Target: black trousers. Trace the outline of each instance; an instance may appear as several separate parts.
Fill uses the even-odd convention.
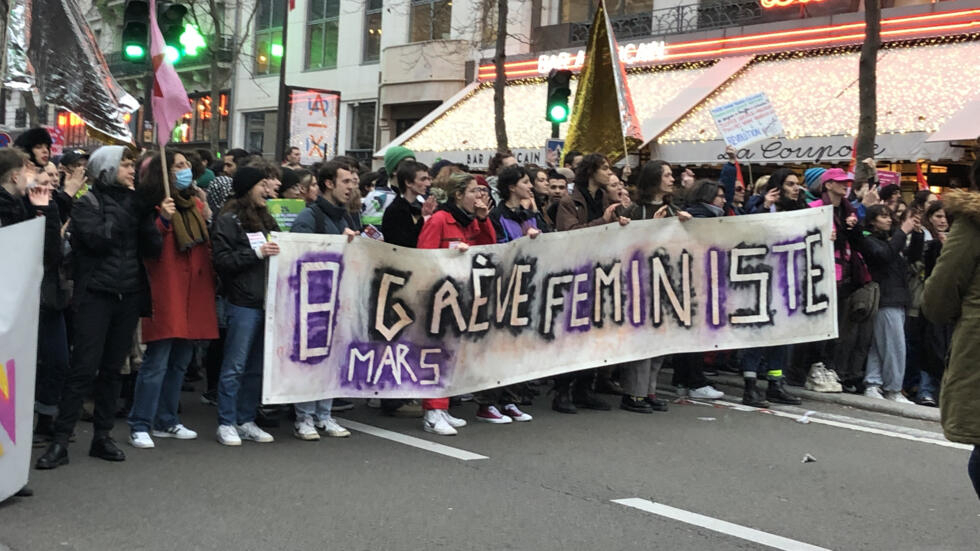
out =
[[[55,441],[66,444],[78,421],[83,400],[90,392],[94,392],[94,428],[95,438],[107,436],[112,429],[120,390],[120,370],[132,347],[133,335],[139,320],[141,304],[144,298],[141,293],[117,295],[95,292],[85,292],[75,297],[74,312],[74,338],[71,365],[66,376],[60,399],[58,416],[54,425]]]
[[[35,394],[36,404],[35,408],[38,413],[52,416],[56,414],[64,381],[65,375],[68,371],[69,361],[68,339],[64,314],[61,310],[40,309],[37,360],[38,365]]]
[[[555,389],[558,392],[566,392],[571,389],[576,393],[593,392],[598,368],[593,368],[580,371],[558,375],[554,377]]]
[[[692,389],[699,388],[709,385],[710,381],[706,377],[703,372],[704,364],[704,352],[680,354],[673,357],[673,371],[672,384],[675,386],[681,386]]]

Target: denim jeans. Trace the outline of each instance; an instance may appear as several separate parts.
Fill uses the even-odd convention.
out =
[[[193,341],[181,339],[165,339],[147,343],[144,358],[135,385],[133,406],[128,418],[128,422],[133,432],[148,432],[152,429],[165,430],[179,423],[177,412],[183,378],[193,353]]]
[[[228,324],[223,358],[218,385],[218,419],[220,425],[238,425],[253,421],[261,399],[264,335],[264,311],[260,309],[245,308],[228,303],[226,309]]]
[[[935,399],[937,395],[937,384],[939,381],[928,374],[925,370],[921,370],[920,373],[920,382],[919,382],[917,398],[920,400],[927,396],[931,398]]]
[[[875,315],[871,350],[868,357],[864,384],[879,386],[885,391],[897,392],[902,389],[905,371],[906,349],[904,326],[905,322],[905,309],[900,307],[881,307]]]
[[[331,414],[333,399],[325,399],[321,400],[295,404],[296,422],[300,423],[308,419],[312,419],[314,415],[317,420],[323,421],[330,418]]]

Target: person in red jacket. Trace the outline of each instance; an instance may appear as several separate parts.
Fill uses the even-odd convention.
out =
[[[152,296],[152,317],[142,318],[142,337],[146,350],[134,391],[134,401],[128,420],[131,429],[130,444],[137,448],[154,448],[154,443],[150,435],[160,438],[193,439],[198,434],[179,423],[178,406],[184,374],[192,357],[194,341],[216,339],[218,335],[215,302],[215,276],[212,264],[206,220],[207,208],[205,200],[194,186],[191,165],[182,153],[167,152],[170,194],[176,211],[170,220],[157,216],[155,222],[163,238],[163,248],[159,258],[145,260]],[[140,194],[154,205],[164,196],[160,156],[156,155],[150,162],[139,186]]]
[[[494,228],[490,219],[486,195],[482,193],[474,176],[464,173],[457,173],[450,178],[447,203],[424,223],[418,241],[418,249],[456,248],[463,252],[473,245],[484,245],[495,244],[497,240]],[[449,398],[423,400],[423,429],[427,432],[442,435],[457,435],[456,429],[466,425],[466,421],[452,416],[448,412]]]

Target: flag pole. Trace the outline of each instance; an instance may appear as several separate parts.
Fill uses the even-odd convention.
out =
[[[169,181],[168,169],[165,151],[165,145],[161,144],[160,146],[161,168],[162,166],[163,186],[165,199],[170,199],[171,197]],[[157,123],[158,142],[159,140],[159,133],[161,130],[159,124]]]

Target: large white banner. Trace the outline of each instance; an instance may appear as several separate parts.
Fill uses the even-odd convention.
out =
[[[0,271],[0,366],[0,502],[13,494],[27,483],[32,449],[33,410],[41,278],[43,274],[42,261],[44,220],[40,218],[0,229],[0,257],[3,265]]]
[[[635,221],[624,227],[614,224],[471,249],[413,250],[358,237],[349,245],[342,236],[275,234],[282,252],[271,260],[266,308],[264,403],[290,403],[330,397],[446,397],[582,369],[675,353],[787,344],[837,337],[835,286],[830,207],[786,213],[680,221],[676,219]]]

